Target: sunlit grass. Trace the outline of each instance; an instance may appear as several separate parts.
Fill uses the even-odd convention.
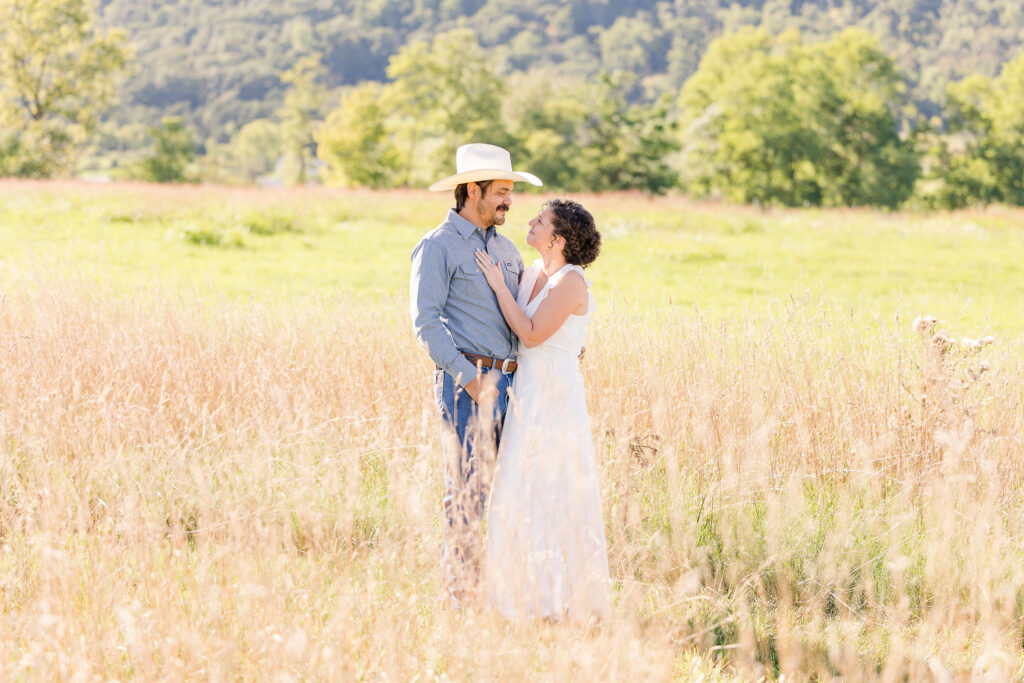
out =
[[[411,334],[404,291],[410,245],[446,206],[408,194],[242,191],[4,184],[0,337],[0,679],[400,679],[750,679],[800,676],[908,679],[960,677],[1021,678],[1023,571],[1024,334],[1012,326],[1015,283],[996,278],[989,310],[944,291],[958,314],[930,327],[875,296],[782,290],[754,298],[724,289],[702,305],[699,299],[733,272],[679,265],[701,287],[687,305],[691,291],[661,292],[639,257],[643,243],[700,251],[679,220],[714,231],[730,264],[738,250],[792,230],[799,244],[847,250],[821,267],[856,294],[858,281],[837,267],[864,241],[961,242],[1008,269],[1017,234],[1008,211],[939,215],[755,211],[628,196],[587,198],[608,230],[606,251],[594,268],[599,302],[583,367],[598,459],[615,599],[613,618],[595,630],[557,624],[510,625],[486,611],[453,613],[440,601],[440,449],[429,362]],[[230,214],[264,227],[240,231],[242,246],[203,244],[167,229],[180,219],[225,232]],[[774,280],[736,273],[753,286],[777,286],[795,247],[774,246]],[[985,346],[962,343],[985,333],[984,314],[1006,323]],[[631,216],[648,227],[615,236],[614,222]],[[362,213],[376,201],[385,227],[363,225]],[[935,249],[911,262],[920,268],[941,258]],[[340,215],[353,227],[340,248]]]
[[[763,210],[626,194],[577,197],[593,210],[606,239],[601,258],[589,271],[601,300],[617,299],[646,312],[667,305],[696,308],[711,316],[767,310],[771,303],[807,294],[852,311],[860,323],[931,313],[982,332],[1019,329],[1024,318],[1024,280],[1017,264],[1024,262],[1024,211],[996,209],[954,213],[888,213],[869,210]],[[0,183],[0,263],[42,266],[111,280],[127,289],[163,282],[169,285],[210,286],[237,299],[287,300],[295,296],[333,296],[343,292],[369,302],[402,295],[407,287],[409,253],[418,239],[444,217],[451,199],[423,191],[374,192],[321,189],[198,188],[133,185],[42,184],[7,181]],[[533,256],[524,243],[526,223],[547,195],[519,194],[503,231],[517,243],[528,262]]]

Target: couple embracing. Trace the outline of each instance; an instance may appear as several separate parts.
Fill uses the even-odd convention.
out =
[[[601,238],[590,213],[575,201],[556,199],[547,202],[530,222],[526,241],[541,257],[527,269],[512,241],[497,232],[511,207],[514,181],[543,184],[535,175],[513,169],[508,151],[492,145],[470,144],[458,148],[455,174],[432,185],[431,191],[454,191],[455,204],[443,222],[419,242],[412,253],[411,310],[416,334],[435,364],[434,392],[441,415],[445,489],[442,570],[451,603],[457,607],[478,594],[508,618],[591,619],[609,615],[610,583],[594,449],[579,363],[593,301],[583,270],[598,254]],[[486,541],[480,542],[486,509]]]

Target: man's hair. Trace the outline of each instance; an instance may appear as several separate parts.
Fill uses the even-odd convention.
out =
[[[454,194],[456,202],[456,206],[454,210],[458,213],[462,210],[468,197],[468,185],[471,183],[464,183],[459,185],[455,189]],[[487,189],[494,180],[490,180],[476,181],[475,184],[481,189],[481,196],[486,195]]]
[[[562,253],[567,263],[587,267],[597,258],[601,244],[601,237],[591,213],[576,201],[556,198],[544,204],[552,210],[553,235],[564,237],[566,244]]]

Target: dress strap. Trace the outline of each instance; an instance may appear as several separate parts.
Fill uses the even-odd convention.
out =
[[[582,267],[572,264],[567,264],[558,270],[559,275],[564,276],[567,272],[574,271],[580,274],[583,278],[588,288],[592,285],[591,281],[586,276]]]

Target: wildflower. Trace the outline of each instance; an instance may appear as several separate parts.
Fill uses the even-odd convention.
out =
[[[938,322],[937,318],[933,316],[918,316],[913,323],[913,328],[915,331],[922,332],[930,331]]]
[[[939,332],[932,337],[931,340],[932,345],[939,351],[945,353],[951,345],[955,343],[955,340],[951,340],[945,332]]]
[[[959,340],[960,345],[965,351],[972,352],[977,352],[983,347],[980,341],[968,337],[964,337]]]
[[[980,346],[985,346],[993,344],[995,340],[993,336],[985,336],[979,340]]]

